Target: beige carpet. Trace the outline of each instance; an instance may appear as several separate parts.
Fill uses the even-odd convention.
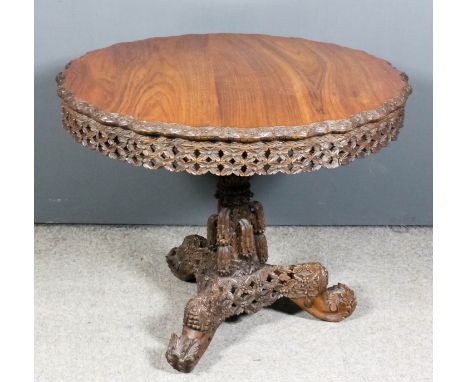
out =
[[[166,265],[164,256],[170,248],[179,244],[184,236],[193,233],[205,234],[202,227],[95,226],[36,226],[35,269],[35,381],[287,381],[430,381],[432,374],[432,228],[390,228],[272,227],[267,230],[271,263],[291,264],[316,260],[328,268],[331,283],[344,282],[355,290],[359,304],[353,316],[338,324],[322,322],[297,309],[294,305],[285,300],[252,316],[244,316],[221,325],[205,355],[191,374],[180,374],[168,365],[164,356],[171,332],[180,332],[185,303],[195,292],[195,285],[174,278]]]

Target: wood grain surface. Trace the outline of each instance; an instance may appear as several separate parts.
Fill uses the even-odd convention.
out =
[[[361,51],[326,43],[321,43],[298,38],[289,38],[264,35],[230,34],[207,34],[154,38],[128,43],[122,43],[88,53],[70,64],[64,73],[63,88],[71,93],[76,99],[87,103],[102,111],[132,117],[137,120],[178,124],[193,127],[223,127],[246,128],[307,125],[315,122],[345,119],[362,112],[375,109],[395,97],[399,96],[406,84],[398,71],[385,61]]]

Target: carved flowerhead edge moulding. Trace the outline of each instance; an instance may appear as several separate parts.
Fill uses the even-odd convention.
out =
[[[89,53],[68,63],[65,70],[57,75],[57,92],[62,101],[63,125],[79,142],[108,156],[151,169],[164,169],[178,172],[185,171],[195,175],[210,173],[220,176],[286,173],[293,174],[340,166],[379,150],[397,137],[404,119],[404,107],[411,90],[407,76],[385,61],[364,52],[335,45],[301,39],[261,35],[216,34],[212,35],[189,35],[150,39],[115,45]],[[218,113],[229,116],[224,122],[205,127],[214,117],[212,108],[204,111],[208,114],[197,122],[193,116],[187,119],[191,125],[183,124],[182,110],[170,108],[171,104],[197,102],[196,87],[202,87],[200,95],[204,105],[211,102],[219,102]],[[158,122],[164,113],[157,112],[151,121],[143,121],[139,110],[159,110],[168,101],[172,116],[169,122]],[[262,90],[260,99],[253,105],[237,102],[246,91],[258,89]],[[288,125],[277,125],[263,115],[276,112],[264,105],[275,105],[285,116],[274,120]],[[187,87],[164,87],[161,78],[170,84],[188,83]],[[243,77],[259,76],[253,88]],[[240,120],[230,114],[230,109],[240,107]],[[305,114],[295,114],[292,99]],[[215,88],[204,89],[203,84],[217,81]],[[205,60],[210,63],[210,70],[203,72]],[[287,94],[292,98],[276,96],[274,92]],[[224,70],[231,59],[235,62],[231,68]],[[113,112],[106,111],[90,103],[99,104]],[[129,110],[139,117],[121,114]],[[191,105],[196,115],[204,112]],[[258,120],[252,117],[252,110],[260,116]],[[214,76],[212,66],[221,72]],[[109,65],[113,67],[112,75],[108,75]],[[73,92],[86,98],[80,100]],[[346,69],[356,74],[346,74]],[[206,49],[208,42],[213,49]],[[191,82],[192,76],[199,82]],[[173,91],[180,88],[181,94]]]
[[[251,200],[250,181],[251,175],[293,174],[341,166],[378,151],[396,138],[403,124],[405,103],[411,91],[407,76],[393,68],[389,63],[371,56],[370,60],[379,60],[377,76],[364,58],[365,53],[356,51],[344,60],[357,68],[358,76],[342,71],[346,66],[333,52],[342,48],[332,44],[319,44],[324,56],[315,56],[303,40],[289,39],[285,47],[283,39],[272,36],[222,34],[214,37],[218,50],[211,50],[207,60],[222,57],[222,67],[227,63],[225,55],[235,61],[227,77],[257,79],[249,70],[251,65],[258,69],[259,83],[255,83],[263,92],[264,98],[258,99],[251,95],[257,88],[233,87],[232,99],[248,99],[248,104],[237,104],[227,97],[222,105],[226,114],[235,109],[234,117],[216,126],[205,126],[205,121],[214,121],[213,115],[193,106],[193,90],[212,79],[201,76],[190,66],[198,55],[203,37],[193,35],[170,37],[164,40],[172,47],[165,54],[147,42],[136,42],[138,49],[131,43],[110,47],[111,52],[101,60],[88,62],[75,72],[74,82],[78,93],[84,90],[85,98],[110,101],[110,110],[130,104],[135,107],[133,114],[139,116],[139,106],[158,111],[162,102],[159,95],[167,95],[177,106],[181,91],[172,91],[171,86],[182,78],[190,84],[183,97],[197,117],[204,116],[199,128],[192,118],[189,124],[149,122],[122,114],[106,112],[78,98],[65,87],[67,69],[57,76],[58,93],[62,101],[62,125],[78,142],[111,158],[124,160],[133,165],[199,175],[209,173],[219,176],[216,195],[218,202],[217,212],[208,218],[206,238],[198,235],[187,236],[180,246],[172,248],[166,257],[170,270],[181,280],[196,280],[198,293],[186,304],[181,335],[172,334],[166,353],[167,360],[176,370],[188,372],[193,369],[207,348],[218,327],[226,318],[243,313],[252,314],[284,297],[319,319],[334,322],[341,321],[353,313],[357,303],[354,292],[343,283],[328,287],[328,271],[319,263],[306,263],[286,266],[268,264],[268,248],[265,234],[266,224],[261,202]],[[151,82],[155,62],[154,51],[170,63],[168,73],[157,67],[158,74],[170,89]],[[303,106],[299,116],[284,98],[276,98],[273,90],[294,92],[292,98]],[[276,109],[280,109],[279,115],[287,115],[283,126],[267,126],[263,121],[284,121],[280,119],[268,119]],[[118,64],[113,76],[108,76],[109,65],[121,57],[130,57],[130,61]],[[327,64],[334,68],[335,83],[325,83]],[[180,62],[189,64],[178,68],[184,74],[175,80],[171,75],[175,71],[172,65]],[[225,81],[226,73],[222,69],[218,78],[228,93],[233,82]],[[323,117],[316,117],[317,122],[304,125],[311,116],[309,105]],[[328,106],[335,107],[341,114],[321,114]],[[290,49],[293,60],[285,60],[283,48]],[[214,97],[202,98],[205,106],[211,104],[218,94]],[[175,106],[174,122],[184,112]],[[262,70],[276,69],[272,78]],[[304,97],[304,89],[311,92],[314,97]],[[239,65],[247,56],[249,65]],[[191,45],[192,51],[185,55],[186,47]],[[314,59],[325,65],[315,67]],[[391,91],[381,92],[388,84]],[[268,43],[276,39],[278,47]],[[318,82],[308,81],[316,75]],[[255,119],[256,114],[262,117],[261,122]],[[351,115],[345,119],[337,119],[343,115]],[[360,94],[355,88],[365,89]]]
[[[404,84],[399,95],[385,102],[375,109],[361,112],[351,116],[347,119],[316,122],[300,126],[282,126],[249,128],[221,127],[194,127],[171,123],[141,121],[129,116],[106,112],[75,97],[72,92],[64,88],[63,84],[65,77],[66,70],[73,61],[66,65],[65,70],[56,76],[57,92],[64,105],[77,112],[93,119],[103,125],[123,128],[142,135],[161,136],[172,138],[180,138],[197,141],[206,141],[210,140],[232,142],[285,141],[300,140],[321,135],[337,133],[346,133],[365,126],[370,123],[374,123],[383,120],[391,113],[403,108],[412,90],[408,82],[408,76],[403,72],[399,72]],[[389,62],[390,67],[394,68]]]

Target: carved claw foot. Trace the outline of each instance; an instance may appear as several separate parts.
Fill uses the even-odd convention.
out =
[[[167,256],[167,262],[172,272],[181,280],[197,280],[197,295],[187,303],[184,313],[183,330],[181,335],[172,334],[166,354],[167,361],[176,369],[183,372],[191,372],[209,345],[217,328],[226,318],[244,313],[253,314],[282,297],[286,297],[317,318],[328,321],[341,321],[352,313],[357,305],[353,291],[343,284],[328,288],[328,272],[320,263],[307,263],[287,266],[267,264],[268,250],[266,239],[264,234],[265,228],[263,209],[259,202],[250,201],[249,178],[230,176],[219,178],[217,195],[218,201],[218,213],[209,217],[207,227],[207,239],[197,235],[187,236],[181,245],[172,249]]]
[[[290,299],[295,303],[310,314],[321,320],[332,322],[339,322],[351,315],[356,308],[357,302],[353,291],[344,284],[339,283],[331,287],[330,287],[310,301],[305,298],[296,298]]]
[[[213,337],[215,331],[202,332],[184,326],[182,333],[179,337],[176,333],[172,334],[166,353],[166,359],[172,367],[179,371],[188,373],[188,372],[192,371],[207,348]]]
[[[319,319],[334,322],[340,321],[352,314],[357,304],[353,291],[345,285],[340,283],[327,289],[328,279],[328,273],[325,267],[318,263],[306,263],[284,267],[277,267],[281,270],[280,279],[284,287],[284,296],[289,298],[300,307]]]
[[[172,248],[166,256],[166,260],[170,269],[175,276],[184,281],[191,281],[195,280],[195,274],[196,268],[202,257],[207,247],[207,241],[204,237],[197,235],[186,236],[181,246]]]

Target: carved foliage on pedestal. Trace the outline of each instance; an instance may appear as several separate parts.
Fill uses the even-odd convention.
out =
[[[350,315],[356,307],[356,300],[351,290],[342,283],[327,289],[328,271],[320,263],[308,263],[286,266],[266,265],[268,256],[263,209],[259,202],[250,201],[251,194],[247,178],[228,177],[219,179],[217,192],[218,204],[218,213],[210,216],[208,220],[207,239],[197,235],[192,235],[185,238],[181,246],[172,249],[167,257],[168,264],[176,276],[184,280],[195,278],[198,286],[198,295],[190,300],[186,306],[184,316],[184,328],[181,336],[172,335],[166,356],[170,364],[179,371],[191,371],[207,347],[217,328],[226,318],[243,313],[252,314],[283,297],[287,297],[311,314],[323,320],[332,321],[339,321]]]
[[[318,263],[307,263],[293,266],[262,266],[250,273],[246,272],[228,277],[214,276],[209,281],[196,297],[190,300],[185,309],[184,325],[192,329],[205,332],[215,330],[222,321],[229,317],[243,313],[253,314],[262,308],[271,304],[282,297],[287,297],[292,299],[301,298],[311,303],[313,299],[326,291],[328,277],[326,269]]]

